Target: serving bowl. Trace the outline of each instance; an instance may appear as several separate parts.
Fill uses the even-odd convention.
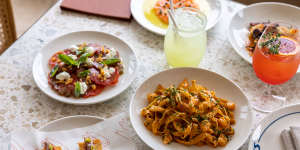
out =
[[[299,25],[300,23],[299,17],[300,12],[300,8],[289,4],[274,2],[265,2],[261,3],[256,3],[239,10],[235,14],[232,18],[228,27],[228,39],[236,53],[242,57],[246,61],[252,65],[252,58],[249,53],[246,49],[246,43],[248,40],[248,36],[249,30],[248,32],[249,23],[254,22],[281,22],[288,23],[292,25]],[[296,72],[299,73],[300,69]]]
[[[139,137],[149,146],[154,149],[175,150],[235,150],[242,146],[247,139],[251,131],[252,126],[253,122],[252,114],[252,110],[246,97],[238,86],[233,83],[233,82],[218,74],[210,71],[198,68],[177,68],[163,71],[152,76],[142,83],[142,84],[137,90],[135,95],[132,99],[130,105],[130,119],[133,126]],[[141,115],[141,111],[148,103],[147,98],[147,94],[153,92],[156,88],[159,83],[165,87],[176,84],[176,86],[185,78],[189,80],[196,80],[198,84],[202,85],[206,87],[210,90],[214,90],[216,92],[216,96],[227,99],[233,101],[236,105],[236,109],[234,113],[236,121],[236,123],[233,127],[235,131],[235,133],[230,142],[224,147],[214,148],[206,146],[199,147],[195,146],[185,146],[174,142],[167,145],[163,144],[160,136],[156,136],[143,125],[144,120]]]
[[[136,21],[142,26],[146,29],[157,34],[161,35],[165,35],[167,30],[156,26],[154,25],[145,17],[144,12],[144,2],[149,0],[131,0],[131,12]],[[221,18],[223,13],[224,13],[225,9],[226,2],[223,0],[198,0],[200,4],[201,3],[204,3],[208,5],[202,5],[205,7],[209,7],[209,9],[205,14],[207,17],[207,23],[206,30],[208,30],[215,26]],[[206,9],[208,8],[203,8]]]

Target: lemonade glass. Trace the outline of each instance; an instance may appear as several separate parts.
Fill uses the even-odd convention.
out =
[[[298,29],[293,26],[283,23],[274,23],[268,25],[265,29],[259,40],[254,52],[253,57],[253,68],[256,74],[256,76],[264,82],[268,84],[268,88],[266,90],[273,88],[274,90],[276,84],[278,91],[272,90],[268,90],[274,93],[284,93],[278,85],[286,82],[292,78],[296,73],[298,69],[300,57],[300,42],[299,33]],[[286,96],[283,96],[279,94],[275,94],[264,92],[265,94],[261,99],[265,98],[264,103],[266,105],[259,105],[255,106],[258,110],[267,111],[272,111],[269,106],[274,106],[281,107],[286,100]]]
[[[164,45],[164,49],[168,64],[172,67],[197,67],[202,59],[206,49],[207,37],[205,29],[207,21],[206,16],[199,10],[194,8],[186,7],[182,7],[184,8],[179,8],[174,11],[174,18],[177,26],[175,26],[173,21],[169,18],[169,24],[167,32],[165,36]]]

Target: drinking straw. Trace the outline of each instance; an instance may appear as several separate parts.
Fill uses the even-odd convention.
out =
[[[169,14],[171,19],[174,24],[175,28],[178,29],[178,26],[176,22],[175,23],[174,9],[173,4],[173,0],[170,0],[170,9],[168,11]]]

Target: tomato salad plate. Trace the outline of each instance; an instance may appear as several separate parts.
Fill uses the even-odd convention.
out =
[[[169,0],[131,0],[131,11],[133,16],[138,23],[142,26],[148,30],[160,35],[166,35],[166,30],[168,26],[168,15],[167,11],[170,7]],[[192,7],[198,9],[206,15],[207,19],[207,23],[206,30],[208,30],[215,26],[220,19],[225,9],[226,2],[222,0],[173,0],[175,8],[188,7]]]
[[[84,31],[80,32],[75,32],[64,35],[47,44],[37,55],[33,64],[33,74],[35,82],[42,91],[49,96],[59,101],[67,103],[80,105],[91,104],[106,101],[118,95],[128,87],[134,79],[138,67],[136,55],[130,46],[115,36],[100,32],[88,31]]]
[[[229,25],[228,30],[228,38],[235,51],[245,60],[251,64],[252,64],[252,58],[256,45],[264,30],[267,26],[271,24],[278,23],[278,28],[281,33],[281,37],[299,35],[299,31],[296,29],[300,27],[294,26],[300,24],[300,20],[294,19],[299,17],[297,16],[300,12],[300,8],[295,6],[283,3],[271,2],[266,2],[262,3],[258,3],[250,5],[236,12],[232,18]],[[291,26],[288,28],[281,26],[280,23],[285,23]],[[291,44],[294,41],[289,40]],[[295,45],[299,45],[299,43],[295,43]],[[296,72],[299,73],[300,69]]]
[[[235,150],[242,146],[250,134],[253,123],[252,112],[249,102],[239,87],[229,80],[213,72],[198,68],[175,68],[158,73],[146,80],[138,89],[130,104],[130,119],[133,127],[141,139],[153,149],[174,150]]]

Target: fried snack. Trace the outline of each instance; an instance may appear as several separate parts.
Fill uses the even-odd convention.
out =
[[[148,105],[142,109],[141,114],[144,119],[144,126],[156,135],[161,136],[164,144],[168,144],[174,141],[186,145],[198,145],[196,146],[208,145],[213,147],[224,146],[228,143],[230,139],[234,134],[234,130],[232,126],[235,122],[234,115],[235,103],[229,101],[215,96],[215,91],[211,91],[198,84],[193,79],[191,85],[190,85],[186,79],[177,87],[172,86],[165,88],[160,84],[154,92],[147,95]]]
[[[160,20],[166,24],[170,23],[169,22],[168,17],[168,11],[170,8],[170,0],[158,0],[155,5],[154,9],[155,13]],[[197,3],[193,0],[173,0],[174,5],[174,9],[185,7],[190,7],[199,9],[199,7]]]
[[[43,145],[43,149],[41,150],[61,150],[63,149],[59,146],[54,146],[56,145],[49,143],[51,142],[44,142]]]
[[[256,47],[257,44],[265,29],[268,25],[273,24],[277,28],[278,32],[281,36],[285,36],[292,37],[297,36],[299,32],[298,29],[294,28],[288,28],[284,26],[280,26],[280,24],[268,22],[261,22],[259,23],[250,23],[248,28],[249,32],[248,37],[249,41],[247,41],[246,46],[247,51],[248,51],[250,56],[252,56]]]
[[[100,140],[96,138],[89,137],[85,137],[84,140],[84,142],[78,143],[79,149],[80,150],[102,150],[102,145]]]

